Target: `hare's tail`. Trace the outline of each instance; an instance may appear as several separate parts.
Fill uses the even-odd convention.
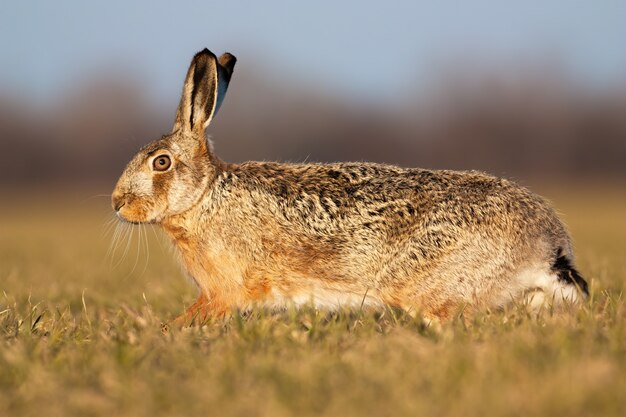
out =
[[[588,285],[586,281],[575,268],[572,264],[571,259],[564,254],[562,248],[559,248],[554,262],[551,269],[556,273],[558,278],[562,283],[575,286],[583,292],[586,298],[589,294]]]

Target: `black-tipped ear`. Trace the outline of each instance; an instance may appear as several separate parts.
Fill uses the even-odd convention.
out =
[[[209,125],[224,97],[231,76],[235,61],[234,56],[227,54],[223,55],[225,64],[224,66],[218,62],[217,57],[207,48],[195,55],[188,70],[173,130],[194,131],[202,134],[205,128]]]
[[[231,77],[237,60],[235,56],[227,52],[221,55],[218,60],[218,93],[217,102],[216,106],[215,113],[216,114],[220,107],[223,101],[226,94]]]

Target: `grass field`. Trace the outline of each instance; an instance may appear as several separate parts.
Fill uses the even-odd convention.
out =
[[[413,415],[442,416],[501,416],[536,415],[577,416],[626,415],[626,314],[623,292],[626,279],[626,193],[615,191],[550,194],[573,233],[579,268],[591,283],[592,299],[582,308],[564,312],[544,311],[536,317],[522,306],[445,324],[437,331],[400,312],[343,312],[331,315],[311,309],[274,314],[258,311],[200,327],[162,334],[160,324],[180,312],[195,299],[192,286],[185,280],[166,243],[152,228],[134,229],[129,246],[123,239],[114,253],[107,255],[112,233],[104,234],[102,225],[110,218],[107,199],[50,201],[37,198],[0,205],[0,342],[0,416],[172,416],[195,415],[236,416],[390,416]]]

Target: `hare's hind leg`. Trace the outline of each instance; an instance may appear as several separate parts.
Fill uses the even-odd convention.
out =
[[[560,282],[556,274],[552,272],[533,268],[522,271],[515,279],[516,282],[521,288],[522,301],[530,306],[532,310],[536,310],[545,305],[559,305],[565,303],[571,303],[579,301],[579,294],[574,286]],[[511,294],[511,302],[519,297]]]
[[[515,277],[515,283],[521,287],[525,300],[533,309],[537,309],[546,304],[555,306],[570,303],[577,303],[588,296],[588,287],[586,282],[566,258],[559,256],[550,269],[536,267],[523,270]]]

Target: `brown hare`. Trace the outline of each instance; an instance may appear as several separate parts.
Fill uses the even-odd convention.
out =
[[[293,164],[269,162],[226,163],[217,158],[204,133],[223,101],[237,59],[227,53],[218,58],[206,48],[194,56],[186,77],[172,132],[142,148],[132,159],[121,176],[112,195],[112,205],[120,219],[134,223],[146,222],[160,224],[173,242],[191,279],[199,289],[199,298],[177,321],[183,323],[260,305],[272,308],[312,303],[321,308],[388,305],[423,314],[427,319],[446,319],[460,308],[498,308],[532,293],[532,303],[577,301],[588,294],[587,284],[573,266],[572,244],[564,226],[547,201],[510,181],[475,172],[438,171],[370,163]]]

